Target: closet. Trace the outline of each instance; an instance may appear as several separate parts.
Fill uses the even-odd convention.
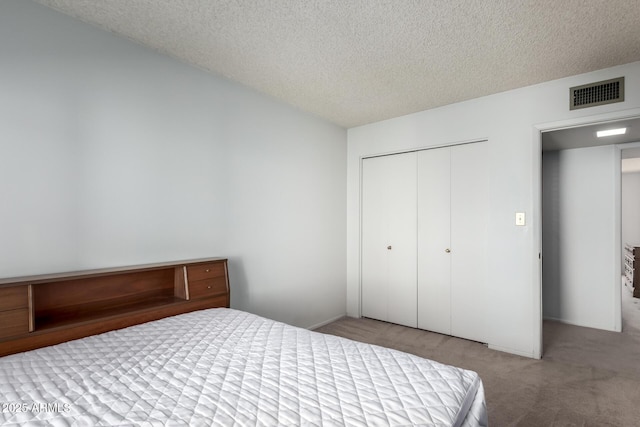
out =
[[[362,312],[364,316],[412,327],[417,327],[416,296],[416,282],[417,278],[416,263],[417,250],[416,243],[417,222],[416,177],[416,152],[388,156],[365,159],[363,165],[362,196],[362,245],[363,249],[362,266]]]
[[[364,316],[479,341],[488,341],[484,324],[484,294],[487,272],[488,172],[487,141],[364,159],[362,172],[362,312]]]

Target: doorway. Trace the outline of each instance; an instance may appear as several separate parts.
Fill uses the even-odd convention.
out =
[[[622,145],[621,159],[621,232],[622,258],[621,262],[622,282],[622,330],[628,334],[640,332],[640,290],[640,150],[640,142]]]
[[[538,234],[540,251],[542,255],[539,271],[541,311],[540,336],[540,356],[542,356],[542,319],[550,319],[570,324],[614,331],[621,331],[621,296],[620,277],[622,253],[620,214],[620,161],[623,144],[640,140],[640,117],[636,116],[620,120],[613,119],[539,128],[538,169],[540,174],[538,195],[540,218]],[[596,130],[627,127],[626,134],[598,139]]]

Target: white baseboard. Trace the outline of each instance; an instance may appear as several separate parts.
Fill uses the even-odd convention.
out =
[[[340,315],[335,317],[319,323],[311,326],[306,329],[313,330],[314,330],[333,322],[342,318],[346,317],[346,313]]]

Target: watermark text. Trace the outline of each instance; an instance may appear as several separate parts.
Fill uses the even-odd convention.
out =
[[[70,411],[70,406],[68,403],[52,402],[2,402],[0,405],[0,411],[4,413],[14,413],[25,412],[38,413],[42,412],[51,413],[58,413]]]

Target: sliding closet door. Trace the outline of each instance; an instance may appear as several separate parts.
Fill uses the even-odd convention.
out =
[[[487,332],[485,328],[485,297],[487,266],[488,189],[488,142],[481,142],[452,147],[451,158],[451,308],[451,335],[483,342],[487,342]]]
[[[417,218],[416,185],[416,153],[402,154],[363,159],[362,194],[362,315],[368,317],[413,327],[417,327],[416,288],[416,222]]]
[[[422,151],[418,153],[418,311],[418,328],[451,335],[451,282],[450,221],[451,212],[450,199],[450,172],[451,148],[443,148]]]

